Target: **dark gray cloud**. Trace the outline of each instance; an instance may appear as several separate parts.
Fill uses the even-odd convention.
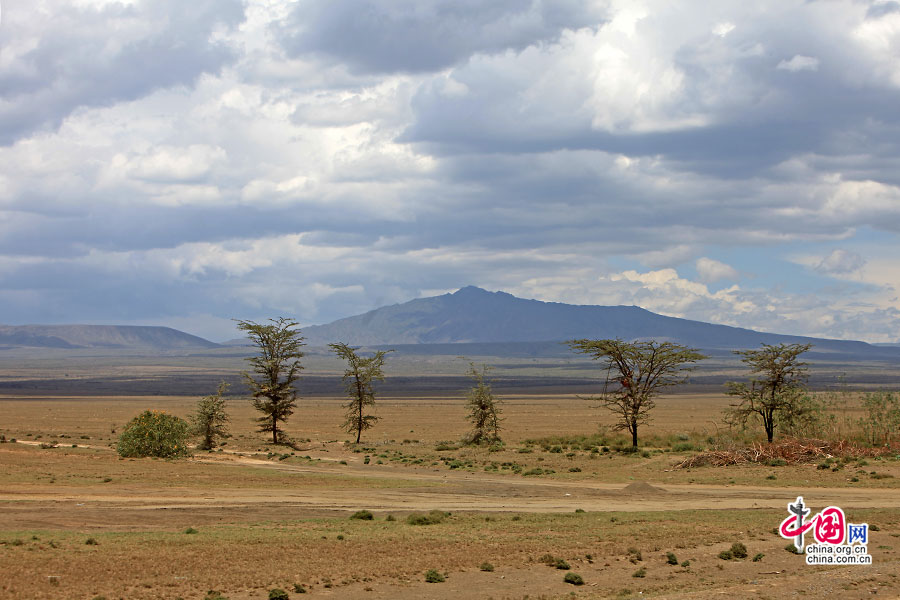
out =
[[[387,2],[344,0],[307,0],[296,4],[289,18],[277,28],[283,44],[291,56],[316,53],[347,63],[354,71],[370,73],[419,72],[436,71],[464,61],[473,54],[513,51],[557,39],[563,30],[600,26],[604,13],[576,0],[544,1],[499,0],[490,2],[475,0],[441,0],[433,2],[406,0]]]
[[[7,0],[4,4],[4,20],[0,51],[6,65],[0,72],[0,144],[9,144],[40,129],[53,129],[79,107],[105,106],[142,97],[158,89],[181,85],[192,85],[202,73],[215,73],[236,58],[234,50],[212,36],[218,29],[231,30],[244,20],[242,0],[164,0],[160,1],[142,0],[134,4],[107,4],[97,8],[76,6],[66,2],[46,1],[34,4],[25,0]],[[43,9],[46,17],[38,22],[30,21],[35,9]]]

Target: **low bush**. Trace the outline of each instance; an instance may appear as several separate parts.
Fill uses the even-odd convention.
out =
[[[425,574],[425,581],[429,583],[440,583],[445,581],[445,577],[441,573],[434,569],[429,569]]]
[[[287,592],[279,588],[275,588],[270,590],[268,594],[268,600],[289,600],[289,596]]]
[[[568,572],[564,577],[564,582],[567,583],[578,586],[585,584],[582,576],[572,572]]]
[[[411,514],[407,517],[407,523],[411,525],[427,525],[438,524],[444,521],[448,517],[450,516],[450,513],[438,510],[433,510],[426,514],[421,514],[417,513]]]
[[[678,564],[678,560],[676,556],[673,552],[667,552],[666,555],[667,560],[667,564],[673,565],[677,565]]]
[[[554,568],[561,570],[569,570],[570,566],[568,562],[562,558],[557,558],[554,563]]]
[[[734,559],[734,556],[731,550],[723,550],[718,554],[718,558],[729,561]]]
[[[734,558],[740,559],[747,558],[748,554],[746,546],[740,542],[736,542],[732,545],[730,550]]]
[[[307,591],[305,587],[301,584],[295,583],[293,587],[295,593],[303,594],[307,593]]]
[[[765,555],[762,553],[758,553],[752,558],[752,562],[761,562]]]
[[[479,569],[484,572],[492,572],[496,569],[494,567],[491,563],[487,562],[485,562],[480,565]]]
[[[645,567],[642,567],[633,573],[632,572],[632,577],[635,578],[643,578],[647,575],[646,574],[647,571]]]
[[[374,520],[374,514],[368,510],[361,510],[354,513],[350,516],[350,519],[363,520]]]
[[[144,457],[177,458],[189,455],[187,441],[190,431],[190,427],[187,422],[180,418],[161,411],[152,411],[148,410],[133,418],[126,426],[119,438],[116,450],[121,457]]]

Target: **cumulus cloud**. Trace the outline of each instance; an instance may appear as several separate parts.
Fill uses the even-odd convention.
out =
[[[80,107],[103,106],[140,98],[160,88],[192,84],[204,73],[215,73],[236,58],[235,53],[221,38],[220,33],[238,27],[244,16],[241,0],[198,0],[187,3],[177,0],[142,0],[130,3],[101,3],[82,4],[56,0],[6,0],[0,59],[0,143],[8,144],[37,130],[57,127],[65,118]]]
[[[409,0],[390,2],[361,2],[349,0],[308,0],[296,4],[288,19],[277,27],[280,40],[291,54],[318,53],[349,64],[356,71],[380,73],[436,71],[463,61],[477,53],[501,53],[508,50],[518,50],[557,38],[563,30],[597,26],[602,23],[603,11],[587,3],[566,0],[561,2],[503,0],[486,3],[475,0],[443,0],[425,3]]]
[[[890,3],[719,2],[699,12],[691,2],[646,3],[623,0],[593,3],[505,2],[368,3],[266,0],[185,2],[5,0],[0,47],[0,314],[18,322],[106,320],[186,324],[194,314],[206,333],[231,318],[293,314],[304,323],[322,322],[469,283],[540,299],[591,304],[637,304],[672,315],[770,330],[883,340],[896,332],[896,269],[879,256],[900,231],[900,69],[897,62],[900,16]],[[861,247],[874,232],[883,238],[878,248]]]
[[[695,266],[701,281],[708,283],[715,282],[721,280],[735,280],[739,278],[739,272],[729,265],[717,260],[706,257],[702,257],[696,260]]]

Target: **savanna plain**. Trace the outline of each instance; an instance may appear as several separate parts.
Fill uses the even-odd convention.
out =
[[[275,588],[292,598],[623,598],[802,597],[879,598],[900,596],[900,457],[894,452],[818,456],[803,460],[700,464],[696,457],[760,445],[759,432],[734,432],[723,423],[722,411],[732,401],[722,390],[689,388],[661,397],[635,453],[624,436],[611,430],[612,416],[572,390],[572,385],[500,388],[503,444],[469,447],[459,442],[466,430],[465,385],[408,382],[400,394],[387,389],[376,402],[377,423],[358,443],[340,428],[344,412],[340,388],[303,397],[285,426],[293,446],[274,445],[254,427],[255,412],[236,383],[228,400],[230,435],[218,448],[176,460],[122,458],[115,452],[116,439],[129,419],[150,408],[187,418],[201,395],[115,393],[123,378],[176,380],[204,373],[212,379],[234,375],[238,362],[210,374],[209,359],[171,359],[150,367],[119,358],[74,361],[69,374],[50,364],[4,365],[4,382],[24,382],[21,393],[8,386],[0,392],[0,599],[267,599]],[[775,531],[798,494],[815,513],[829,505],[842,507],[851,523],[870,523],[870,566],[808,566]],[[833,409],[832,427],[848,438],[863,412],[861,387],[818,392]],[[62,378],[91,382],[86,386],[71,385],[60,391]],[[746,557],[727,555],[742,544]],[[564,581],[575,573],[582,585]]]

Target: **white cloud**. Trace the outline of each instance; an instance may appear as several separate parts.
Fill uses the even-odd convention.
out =
[[[842,249],[835,249],[821,260],[815,267],[816,270],[829,275],[846,275],[855,273],[865,266],[866,261],[860,254]]]
[[[819,66],[819,59],[817,58],[800,55],[795,55],[789,60],[783,60],[779,62],[776,68],[780,70],[786,70],[791,72],[806,71],[817,71]]]
[[[737,280],[740,276],[737,270],[725,263],[706,257],[702,257],[696,260],[695,266],[701,281],[710,283],[725,279],[730,280]]]

